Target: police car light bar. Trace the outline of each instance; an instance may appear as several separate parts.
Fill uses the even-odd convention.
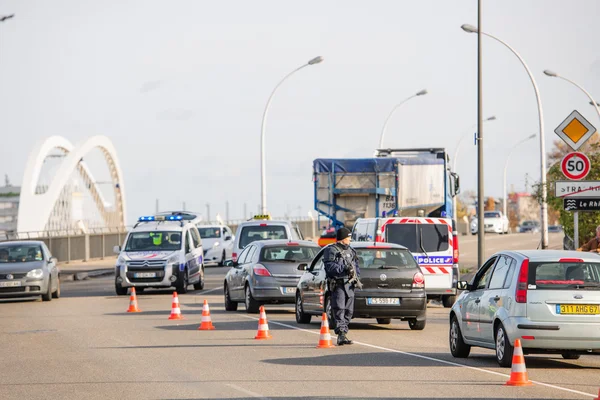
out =
[[[143,216],[138,219],[138,222],[142,222],[155,221],[155,217],[153,216]]]
[[[181,215],[172,215],[167,217],[163,216],[143,216],[138,219],[138,222],[142,222],[163,221],[180,221],[183,219]]]

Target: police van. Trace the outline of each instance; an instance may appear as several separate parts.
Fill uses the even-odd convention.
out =
[[[204,288],[204,273],[202,241],[194,221],[188,220],[183,216],[176,213],[169,215],[142,216],[131,231],[127,234],[123,246],[115,246],[114,250],[119,256],[116,263],[115,288],[117,295],[126,295],[129,287],[135,287],[137,291],[142,291],[147,288],[166,288],[175,287],[178,293],[182,294],[187,293],[188,285],[193,285],[194,289],[199,290]]]
[[[459,278],[458,253],[458,236],[453,233],[452,219],[446,218],[399,217],[392,218],[359,218],[354,225],[352,233],[352,240],[361,242],[386,242],[399,244],[406,247],[410,250],[418,264],[425,278],[425,287],[428,299],[441,300],[444,306],[448,308],[452,306],[456,297],[456,284]]]

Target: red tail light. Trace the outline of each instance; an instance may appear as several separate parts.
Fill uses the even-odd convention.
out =
[[[525,259],[522,263],[519,273],[515,295],[515,299],[517,303],[527,303],[527,289],[528,285],[529,265],[529,259]]]
[[[268,269],[263,266],[263,265],[258,264],[253,267],[253,271],[255,275],[260,276],[271,276],[271,275]]]
[[[236,262],[238,257],[237,253],[233,252],[235,253],[232,253],[232,261]]]
[[[459,241],[458,234],[454,235],[453,236],[453,262],[454,264],[458,264],[459,262]]]
[[[413,277],[412,287],[415,288],[423,288],[425,287],[425,283],[424,276],[422,273],[418,272]]]
[[[583,259],[575,258],[562,258],[558,260],[560,261],[558,262],[563,263],[580,263],[585,261]]]

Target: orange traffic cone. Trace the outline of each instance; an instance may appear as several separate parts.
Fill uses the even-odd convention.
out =
[[[511,386],[528,386],[533,384],[528,378],[528,374],[526,370],[526,366],[520,339],[516,339],[515,341],[513,357],[511,370],[511,374],[509,379],[506,383],[506,385]]]
[[[142,311],[138,308],[135,287],[132,287],[130,297],[130,303],[127,312],[131,313],[134,312],[140,312]]]
[[[593,399],[594,400],[600,400],[600,390],[599,388],[598,397]]]
[[[328,319],[326,313],[322,313],[322,322],[321,326],[319,342],[317,348],[331,348],[336,347],[332,343],[329,327]]]
[[[269,332],[269,329],[266,314],[264,307],[265,306],[261,306],[260,309],[260,315],[259,320],[258,331],[256,336],[255,339],[271,339],[272,337]]]
[[[204,300],[203,308],[202,311],[202,315],[201,324],[198,330],[214,330],[215,328],[212,324],[209,307],[207,300]]]
[[[172,307],[171,314],[169,318],[167,319],[172,320],[179,320],[184,319],[184,318],[181,313],[177,292],[173,292]]]

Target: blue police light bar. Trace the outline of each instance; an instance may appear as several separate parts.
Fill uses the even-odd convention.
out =
[[[138,219],[139,223],[140,222],[155,221],[155,217],[153,216],[143,216]]]
[[[171,215],[173,216],[168,216],[167,219],[169,221],[180,221],[184,218],[180,215]]]

